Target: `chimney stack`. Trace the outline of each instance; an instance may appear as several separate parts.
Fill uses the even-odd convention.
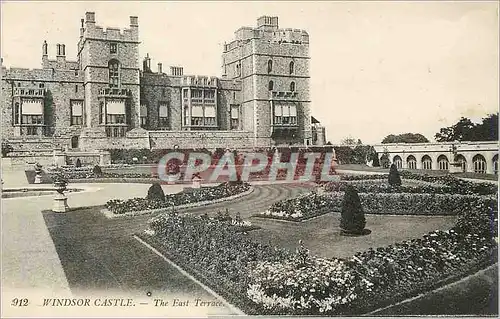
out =
[[[48,46],[46,40],[44,40],[42,47],[42,56],[48,56]]]
[[[138,27],[138,17],[136,16],[130,16],[130,25],[131,29],[133,27]]]
[[[162,74],[162,63],[158,63],[158,73],[161,74]]]
[[[86,12],[85,17],[86,17],[85,20],[86,23],[95,23],[95,13],[93,12]]]

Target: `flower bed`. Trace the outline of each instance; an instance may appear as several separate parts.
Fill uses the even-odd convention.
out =
[[[471,203],[491,203],[497,207],[497,202],[492,198],[469,195],[433,194],[383,193],[359,193],[360,198],[363,209],[366,213],[379,214],[408,215],[457,215],[463,208]],[[259,217],[279,219],[294,221],[301,221],[315,217],[330,212],[340,212],[344,195],[344,192],[336,192],[321,194],[313,192],[296,197],[276,202],[267,211],[254,215]]]
[[[377,181],[387,180],[389,175],[341,175],[341,182],[329,182],[322,185],[323,190],[328,191],[343,191],[349,183],[355,183],[358,192],[363,192],[370,193],[374,192],[383,193],[424,193],[453,194],[474,195],[492,195],[497,194],[499,188],[495,185],[490,183],[480,183],[463,180],[450,175],[437,176],[433,176],[422,174],[417,174],[403,170],[400,174],[403,179],[425,182],[425,184],[415,186],[405,185],[398,187],[392,187],[385,183],[377,183]]]
[[[124,214],[132,212],[137,212],[174,207],[202,202],[217,200],[237,195],[249,191],[252,187],[247,183],[231,183],[226,182],[213,187],[203,187],[199,189],[194,189],[190,192],[182,192],[174,194],[169,194],[165,196],[165,201],[159,201],[149,200],[145,198],[135,198],[127,200],[121,200],[117,199],[108,201],[106,204],[107,209],[114,214]]]
[[[430,290],[451,280],[463,277],[483,266],[493,263],[497,246],[493,238],[499,236],[492,231],[496,225],[492,224],[496,217],[496,210],[492,201],[486,203],[482,197],[461,208],[456,225],[450,231],[435,231],[421,238],[359,253],[347,260],[335,259],[327,260],[257,243],[238,231],[230,224],[199,217],[170,214],[151,221],[149,232],[141,236],[163,253],[215,290],[229,301],[244,310],[246,314],[303,315],[359,315],[375,309]]]

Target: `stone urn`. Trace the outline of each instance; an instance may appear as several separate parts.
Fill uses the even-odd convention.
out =
[[[54,200],[53,211],[57,213],[64,213],[68,211],[69,207],[67,204],[67,198],[64,193],[65,190],[66,192],[67,186],[67,182],[64,180],[56,180],[54,183],[55,190],[57,191],[56,196],[55,194]]]
[[[38,163],[36,163],[34,167],[35,173],[34,185],[35,184],[41,184],[42,182],[42,165],[41,165]]]

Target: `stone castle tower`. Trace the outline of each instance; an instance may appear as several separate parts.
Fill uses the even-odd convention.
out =
[[[80,37],[78,44],[78,62],[83,75],[85,86],[85,110],[84,119],[85,126],[82,131],[82,143],[86,136],[93,136],[124,137],[128,129],[140,128],[140,81],[138,17],[130,16],[130,28],[122,30],[109,27],[105,30],[96,24],[94,12],[87,12],[81,22]]]
[[[254,132],[255,146],[269,146],[271,138],[276,144],[283,140],[295,143],[311,144],[310,104],[309,85],[309,37],[307,31],[294,29],[280,29],[278,23],[278,17],[263,16],[258,19],[256,28],[243,27],[235,32],[235,40],[225,45],[223,55],[223,78],[240,80],[242,88],[242,99],[241,106],[245,125],[244,129]]]

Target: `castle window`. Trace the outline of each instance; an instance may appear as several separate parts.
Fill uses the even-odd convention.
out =
[[[239,105],[231,105],[231,120],[230,124],[231,126],[231,130],[237,130],[239,127],[239,116],[240,118],[239,111]]]
[[[75,76],[78,76],[79,74],[79,70],[75,70]]]
[[[112,87],[119,87],[119,62],[116,60],[111,60],[108,65],[109,69],[109,86]]]
[[[272,72],[273,64],[272,60],[270,60],[268,61],[267,72],[270,73]]]
[[[289,65],[289,74],[293,74],[294,72],[294,63],[292,60]]]
[[[110,53],[112,54],[116,54],[117,52],[117,43],[110,43]]]
[[[274,83],[273,81],[269,81],[268,88],[269,91],[273,91],[274,89]]]
[[[71,125],[82,125],[83,123],[83,101],[71,101]]]
[[[140,107],[140,122],[141,127],[143,127],[147,126],[148,112],[147,105],[142,104]]]
[[[168,104],[166,103],[161,103],[159,106],[159,126],[162,127],[168,127]]]
[[[39,88],[44,88],[44,83],[40,83],[39,86]]]
[[[78,85],[75,85],[75,93],[78,93]]]
[[[188,89],[184,89],[183,92],[183,98],[187,99],[188,97]]]
[[[166,96],[166,92],[165,88],[162,88],[162,97],[165,97]]]
[[[295,82],[291,82],[290,85],[290,91],[293,92],[295,91]]]
[[[17,102],[15,103],[14,112],[14,124],[19,124],[20,107],[19,103]]]
[[[104,107],[104,103],[102,102],[100,102],[99,107],[99,124],[103,124],[104,122],[105,116]]]

